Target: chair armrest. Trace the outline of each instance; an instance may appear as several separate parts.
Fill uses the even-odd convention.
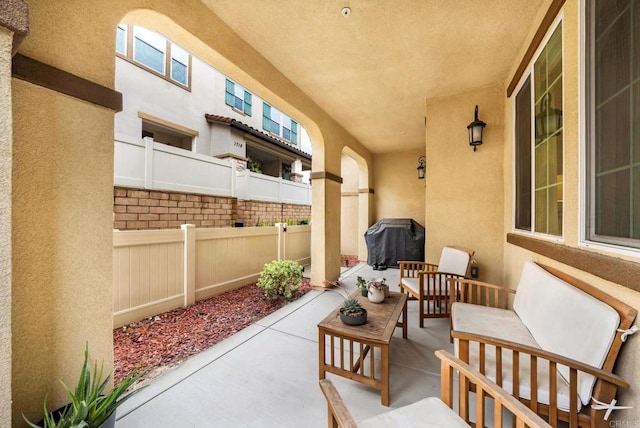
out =
[[[567,357],[551,352],[506,340],[454,330],[450,334],[460,341],[460,353],[462,356],[462,342],[476,342],[482,344],[493,346],[518,353],[526,354],[536,358],[546,360],[557,365],[562,365],[572,369],[592,375],[604,381],[619,387],[627,388],[630,386],[626,381],[615,374]],[[480,372],[485,372],[482,366]],[[466,359],[459,357],[464,361]]]
[[[327,426],[332,427],[357,428],[357,425],[354,420],[349,411],[346,407],[340,395],[331,381],[327,379],[319,380],[320,387],[327,401],[329,421]]]
[[[448,280],[451,286],[455,288],[456,292],[450,294],[451,303],[458,302],[474,304],[504,309],[508,308],[510,294],[516,294],[515,290],[501,286],[475,280],[453,278]]]

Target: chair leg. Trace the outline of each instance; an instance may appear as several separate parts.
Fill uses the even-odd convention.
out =
[[[424,328],[424,299],[420,298],[419,301],[419,315],[418,313],[419,319],[419,326],[420,328]]]

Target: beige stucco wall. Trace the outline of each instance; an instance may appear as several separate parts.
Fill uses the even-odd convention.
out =
[[[11,57],[13,33],[3,27],[0,27],[0,113],[0,156],[0,426],[11,426],[11,165],[12,125],[11,102]]]
[[[12,410],[14,422],[22,420],[21,412],[34,419],[39,413],[46,393],[53,407],[63,401],[57,380],[75,383],[85,341],[89,342],[92,358],[105,361],[107,370],[112,364],[111,311],[112,263],[111,254],[113,147],[113,112],[12,78],[14,148],[12,232],[13,249],[12,320],[14,328],[12,346]],[[153,0],[142,2],[147,9],[128,14],[142,3],[126,0],[69,2],[29,1],[31,32],[20,48],[19,53],[108,87],[113,88],[115,27],[123,18],[154,28],[154,23],[168,36],[220,70],[297,119],[307,130],[313,142],[313,171],[340,176],[342,148],[346,145],[371,165],[372,158],[368,151],[333,119],[197,0]],[[313,182],[312,284],[321,286],[324,279],[337,279],[339,274],[340,230],[334,226],[340,221],[340,184],[330,179],[317,178]],[[10,351],[0,348],[4,359]]]
[[[375,221],[385,218],[412,218],[424,227],[425,215],[425,200],[424,196],[425,180],[418,180],[417,175],[418,158],[425,155],[423,150],[409,150],[411,151],[393,152],[374,155],[374,172],[375,206],[374,211]]]
[[[341,191],[342,196],[341,201],[341,254],[346,255],[358,255],[358,245],[359,231],[358,227],[359,215],[359,195],[358,191],[359,185],[359,167],[356,161],[344,153],[342,157],[341,176],[343,180]]]
[[[582,150],[584,134],[580,130],[580,90],[579,81],[580,66],[579,27],[580,21],[578,0],[567,0],[563,9],[564,18],[563,22],[564,108],[564,210],[564,246],[579,247],[580,219],[579,191],[580,187],[580,165],[579,161]],[[523,264],[526,260],[538,261],[556,267],[588,282],[617,298],[640,310],[640,293],[559,263],[505,242],[504,247],[504,283],[514,289],[517,284]],[[640,339],[637,335],[629,338],[623,347],[616,365],[616,373],[631,384],[631,388],[618,392],[618,405],[634,406],[634,409],[614,411],[609,421],[609,426],[636,426],[640,420],[640,372]],[[512,230],[512,213],[513,199],[512,195],[513,157],[513,113],[512,98],[505,100],[505,123],[504,170],[505,196],[504,227],[506,233]],[[635,257],[598,251],[612,256],[640,262],[640,257]],[[538,21],[531,24],[534,32],[537,27]],[[519,65],[514,61],[513,70]],[[519,61],[526,48],[524,45]]]
[[[473,250],[480,269],[480,279],[487,281],[498,281],[502,279],[503,229],[502,218],[504,202],[502,193],[503,179],[503,156],[504,132],[503,128],[504,94],[502,86],[493,86],[447,97],[426,100],[426,107],[426,203],[426,260],[437,264],[442,248],[447,245],[459,245]],[[468,141],[467,125],[474,120],[474,109],[477,104],[479,108],[479,118],[488,124],[484,131],[483,144],[474,152]]]
[[[36,420],[46,393],[54,408],[65,402],[57,378],[73,385],[77,380],[86,341],[89,345],[91,357],[106,362],[105,369],[109,371],[113,360],[112,329],[112,203],[113,145],[107,143],[113,139],[113,112],[18,80],[13,79],[14,142],[13,153],[13,308],[13,421],[21,421],[21,411]]]

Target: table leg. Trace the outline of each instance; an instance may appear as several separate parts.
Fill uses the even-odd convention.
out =
[[[318,340],[319,346],[319,380],[325,379],[325,334],[323,330],[319,328],[319,336]]]
[[[381,392],[381,404],[385,406],[389,406],[389,349],[388,345],[383,345],[381,348],[382,377],[381,381],[382,383]]]

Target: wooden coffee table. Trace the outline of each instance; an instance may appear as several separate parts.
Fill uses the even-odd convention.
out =
[[[335,374],[373,387],[381,391],[381,404],[389,406],[389,347],[393,333],[396,327],[402,327],[402,337],[407,339],[407,295],[392,291],[383,303],[372,303],[358,292],[356,296],[368,313],[365,325],[351,326],[343,323],[338,316],[338,307],[318,324],[319,342],[319,379],[325,379],[327,372]],[[380,361],[375,360],[375,349],[379,349]],[[376,377],[377,364],[380,364],[379,373]],[[402,322],[399,321],[402,314]],[[329,349],[325,348],[328,343]]]

